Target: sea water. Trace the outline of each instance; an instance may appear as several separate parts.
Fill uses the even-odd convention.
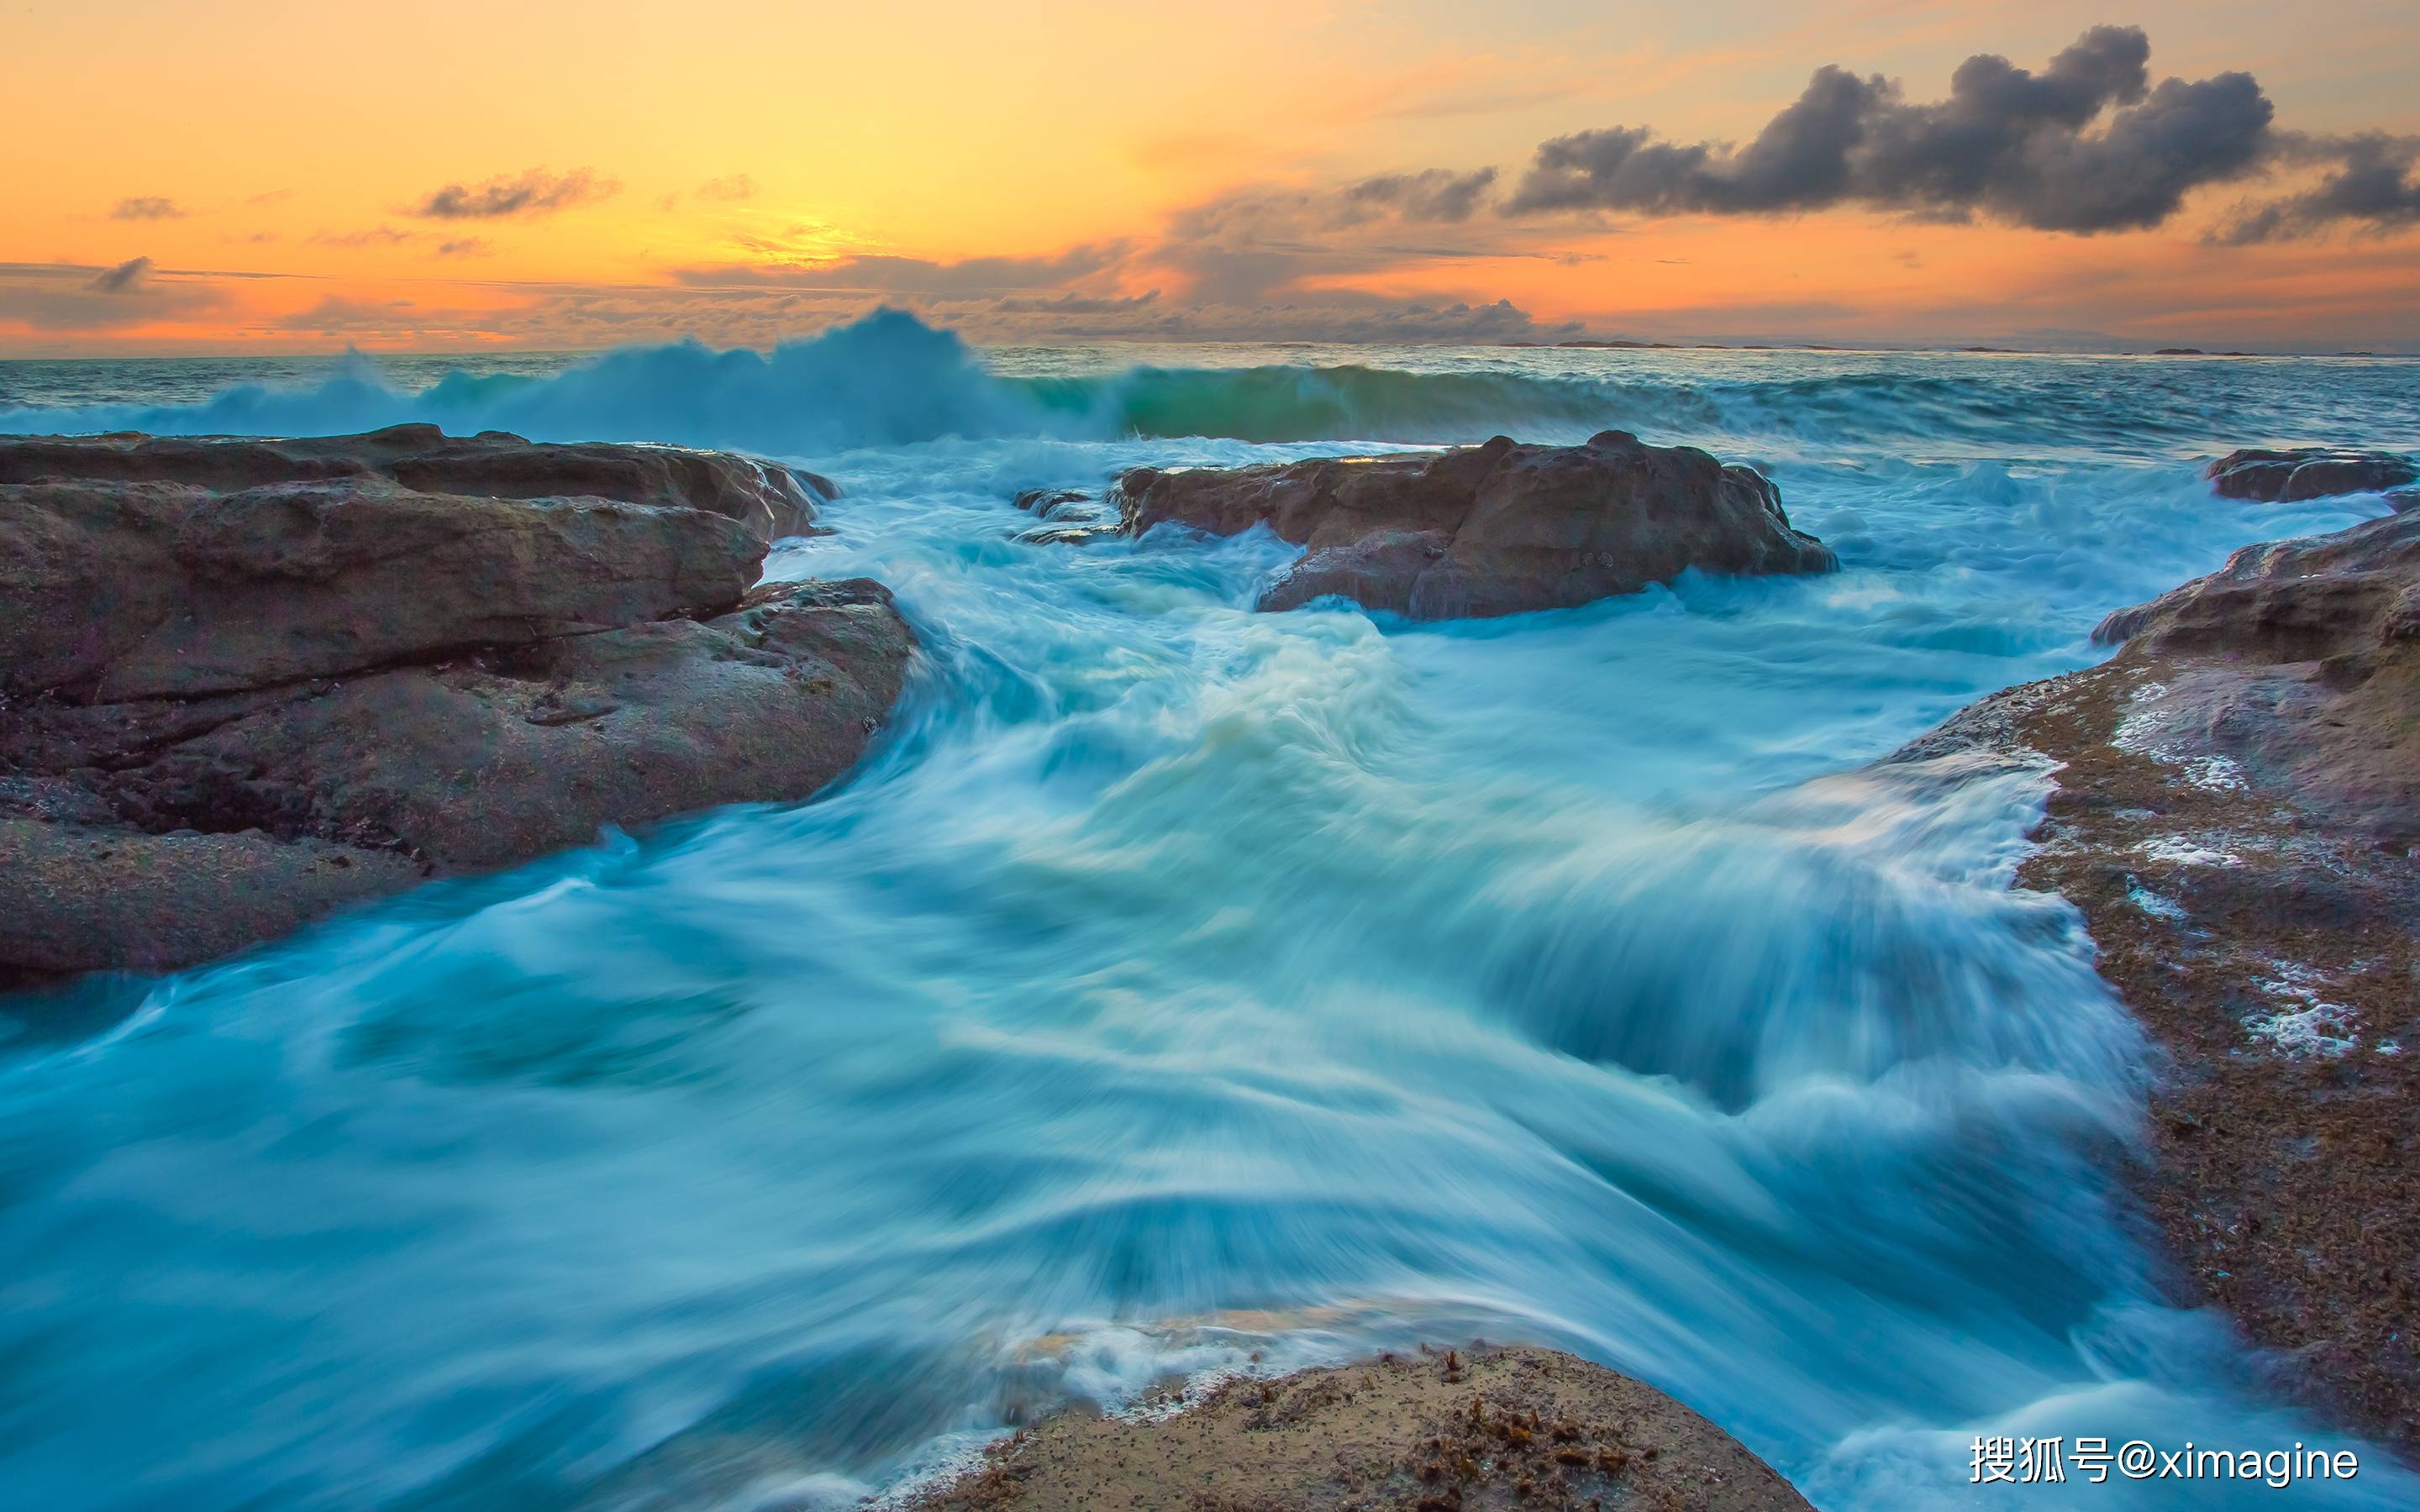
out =
[[[2269,507],[2211,498],[2198,465],[2239,443],[2420,444],[2415,369],[2395,362],[1393,347],[969,347],[893,314],[760,355],[677,346],[577,358],[0,364],[0,429],[327,433],[399,423],[752,448],[838,480],[830,534],[776,548],[770,578],[870,574],[893,587],[923,646],[902,706],[855,774],[812,804],[732,807],[359,910],[229,962],[166,979],[99,979],[0,1004],[0,1484],[8,1505],[63,1509],[818,1507],[898,1491],[1055,1403],[1472,1337],[1550,1342],[1646,1378],[1730,1429],[1824,1506],[2412,1504],[2416,1489],[2372,1445],[2354,1482],[2288,1490],[2152,1481],[1976,1488],[1972,1441],[2005,1433],[2264,1450],[2344,1442],[2285,1405],[2219,1317],[2172,1306],[2125,1191],[2151,1059],[2062,902],[2010,888],[2047,779],[1989,761],[1873,764],[1980,694],[2089,663],[2091,625],[2265,538],[2336,528],[2384,509],[2376,497]],[[1844,569],[1822,579],[1682,581],[1572,611],[1416,625],[1342,606],[1260,616],[1249,605],[1293,550],[1264,534],[1027,544],[1017,490],[1102,487],[1125,466],[1249,462],[1486,439],[1573,441],[1612,426],[1761,467]]]

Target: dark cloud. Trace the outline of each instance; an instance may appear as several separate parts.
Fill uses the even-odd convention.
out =
[[[125,295],[137,294],[145,291],[155,265],[150,257],[145,255],[132,258],[100,272],[87,286],[94,292],[110,295]]]
[[[421,218],[446,220],[490,219],[551,213],[619,193],[619,180],[597,177],[585,168],[557,176],[541,169],[531,169],[517,177],[498,177],[475,185],[449,184],[429,194],[410,210]]]
[[[436,255],[440,256],[466,256],[484,255],[492,250],[490,243],[482,238],[472,237],[447,240],[440,243],[436,249]]]
[[[162,196],[137,196],[123,198],[116,202],[110,214],[111,219],[122,221],[156,221],[182,218],[186,212],[172,200]]]
[[[2233,219],[2216,231],[2213,239],[2236,246],[2315,235],[2348,222],[2382,234],[2420,223],[2420,139],[2368,132],[2350,136],[2291,139],[2282,154],[2295,164],[2326,164],[2328,175],[2313,189],[2274,201],[2239,208]]]
[[[1488,167],[1466,173],[1439,169],[1371,177],[1349,187],[1345,194],[1347,205],[1386,208],[1409,219],[1454,223],[1466,221],[1479,208],[1498,176],[1496,168]]]
[[[2149,80],[2148,38],[2139,28],[2104,26],[2089,30],[2038,74],[1989,54],[1969,57],[1954,73],[1947,100],[1911,104],[1894,81],[1827,66],[1745,146],[1669,143],[1644,127],[1590,131],[1544,143],[1506,208],[1512,215],[1587,208],[1649,213],[1776,214],[1856,204],[1956,222],[1982,215],[2033,228],[2089,234],[2156,226],[2176,212],[2190,191],[2259,169],[2273,147],[2272,105],[2251,75],[2229,71],[2202,81]]]

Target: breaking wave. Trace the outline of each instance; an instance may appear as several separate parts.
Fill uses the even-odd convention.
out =
[[[2146,363],[2121,359],[1928,358],[1920,374],[1896,354],[1622,351],[1492,348],[1422,348],[1402,367],[1273,362],[1181,367],[1111,365],[1113,354],[993,359],[904,312],[886,311],[763,353],[685,343],[616,350],[542,376],[463,366],[421,388],[401,387],[371,359],[355,354],[316,384],[237,384],[203,400],[167,404],[0,405],[0,430],[138,431],[180,434],[334,434],[417,420],[461,432],[502,428],[536,439],[651,440],[794,455],[956,439],[1221,438],[1249,442],[1466,442],[1505,431],[1533,440],[1577,440],[1601,429],[1787,451],[1842,445],[1925,455],[2107,455],[2153,460],[2192,449],[2217,410],[2243,415],[2259,440],[2302,440],[2309,418],[2308,386],[2290,364]],[[2392,363],[2331,368],[2342,407],[2388,406],[2408,374]]]

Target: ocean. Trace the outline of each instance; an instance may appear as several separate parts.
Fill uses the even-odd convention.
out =
[[[896,1493],[1054,1403],[1472,1336],[1557,1344],[1647,1379],[1730,1429],[1828,1510],[1968,1506],[1978,1435],[2088,1435],[2257,1450],[2341,1442],[2277,1400],[2220,1318],[2171,1306],[2123,1187],[2150,1059],[2064,903],[2009,888],[2046,778],[1959,761],[1873,764],[1979,695],[2092,662],[2091,625],[2266,538],[2334,529],[2383,510],[2376,498],[2268,506],[2213,499],[2198,467],[2235,445],[2313,442],[2420,448],[2420,367],[2393,361],[1526,348],[1107,346],[977,350],[898,314],[757,354],[674,346],[594,356],[0,363],[0,430],[328,433],[397,423],[745,448],[838,480],[830,534],[778,547],[768,577],[872,575],[892,587],[924,646],[904,704],[859,771],[817,801],[700,814],[496,876],[440,884],[183,976],[95,980],[0,1004],[0,1481],[10,1505],[67,1509],[804,1508]],[[1844,570],[1803,580],[1701,579],[1565,612],[1414,625],[1343,608],[1260,616],[1248,606],[1292,549],[1264,535],[1026,544],[1021,488],[1100,489],[1125,466],[1243,462],[1485,440],[1575,440],[1612,426],[1761,467]],[[2420,1487],[2371,1449],[2357,1481],[2292,1489],[2150,1482],[2009,1489],[2002,1500],[2104,1506],[2413,1505]]]

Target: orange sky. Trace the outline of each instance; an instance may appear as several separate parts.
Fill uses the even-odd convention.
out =
[[[2021,228],[1988,211],[1961,225],[1862,203],[1790,213],[1478,212],[1457,221],[1337,216],[1344,187],[1377,174],[1496,167],[1509,191],[1540,141],[1597,127],[1645,126],[1676,142],[1747,140],[1827,62],[1903,80],[1908,100],[1939,100],[1961,59],[1988,51],[2031,69],[2104,21],[2149,31],[2151,78],[2252,71],[2286,131],[2420,133],[2407,82],[2420,60],[2420,19],[2388,4],[2153,5],[2121,16],[2081,5],[1863,4],[1809,23],[1792,7],[1714,0],[1683,8],[1536,0],[1481,7],[1233,3],[1206,10],[1103,4],[845,6],[696,0],[681,7],[450,0],[373,8],[262,0],[20,4],[0,20],[0,61],[17,126],[0,233],[0,353],[592,347],[677,334],[761,346],[880,302],[907,304],[985,341],[1081,335],[1711,339],[2420,349],[2420,237],[2410,219],[2344,223],[2254,246],[2215,245],[2207,234],[2244,201],[2308,186],[2307,164],[2198,187],[2155,228],[2082,235]]]

